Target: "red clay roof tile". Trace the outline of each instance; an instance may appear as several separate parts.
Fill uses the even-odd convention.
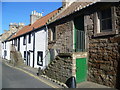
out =
[[[14,35],[13,35],[11,39],[12,39],[24,34],[33,30],[33,28],[36,29],[40,27],[45,25],[49,19],[61,9],[62,8],[58,8],[58,9],[53,11],[53,12],[50,13],[45,16],[44,16],[39,19],[34,23],[32,25],[30,24],[26,26],[25,26]]]

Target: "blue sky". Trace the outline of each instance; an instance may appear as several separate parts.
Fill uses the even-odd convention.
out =
[[[30,15],[33,10],[35,10],[40,13],[43,11],[44,12],[43,15],[44,16],[49,13],[58,8],[62,6],[62,3],[60,2],[2,2],[2,31],[0,27],[0,34],[3,33],[3,30],[9,30],[9,23],[17,23],[22,22],[26,24],[24,25],[28,25],[30,22]]]
[[[0,35],[2,32],[2,3],[0,1]]]

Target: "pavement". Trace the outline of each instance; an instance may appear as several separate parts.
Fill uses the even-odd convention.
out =
[[[98,84],[93,82],[86,81],[78,84],[77,83],[77,87],[80,88],[102,88],[100,89],[104,88],[109,89],[113,89],[110,87]]]
[[[113,90],[113,88],[102,85],[91,82],[87,81],[77,84],[77,88],[92,88],[90,89],[95,88],[101,88],[102,89],[103,88],[108,89],[112,89]],[[69,88],[63,84],[56,83],[55,81],[51,79],[46,76],[42,77],[43,76],[39,76],[39,79],[40,79],[46,83],[49,84],[55,88]],[[38,77],[37,75],[38,69],[33,68],[28,66],[20,66],[17,68],[22,69],[20,70],[24,72],[31,73],[28,75],[32,75],[34,77]],[[8,64],[8,63],[7,62],[7,64]]]

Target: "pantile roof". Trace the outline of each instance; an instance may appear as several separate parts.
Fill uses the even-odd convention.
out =
[[[57,13],[58,13],[58,11],[62,8],[58,8],[58,9],[53,11],[53,12],[50,13],[45,16],[42,17],[32,24],[33,25],[30,24],[26,26],[25,26],[14,35],[13,35],[11,39],[18,37],[24,34],[33,30],[34,29],[36,29],[45,25],[50,18]]]
[[[60,11],[59,14],[50,19],[49,20],[47,23],[50,23],[62,18],[73,13],[78,11],[91,5],[94,3],[96,3],[96,0],[93,1],[95,2],[74,2],[69,6],[65,9]]]

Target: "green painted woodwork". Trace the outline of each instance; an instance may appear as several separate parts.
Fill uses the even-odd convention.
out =
[[[86,58],[77,58],[76,61],[76,82],[79,83],[85,81],[87,76],[87,65]]]
[[[81,52],[85,51],[85,37],[84,24],[84,17],[82,16],[78,16],[80,17],[76,17],[74,20],[74,41],[75,43],[74,44],[75,52]]]

